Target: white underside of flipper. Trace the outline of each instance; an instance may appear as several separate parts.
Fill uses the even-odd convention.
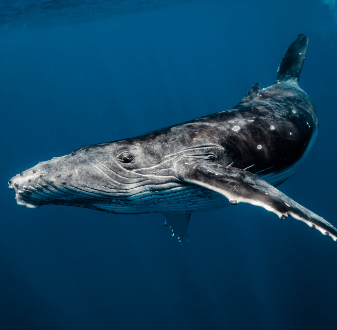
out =
[[[321,217],[297,203],[287,196],[265,181],[254,175],[246,171],[230,167],[219,167],[219,165],[209,163],[209,162],[191,158],[184,158],[175,164],[176,174],[181,180],[198,185],[217,192],[228,199],[231,204],[235,205],[241,202],[250,204],[261,207],[276,214],[283,220],[290,215],[294,218],[303,222],[309,226],[318,230],[324,235],[329,236],[335,241],[337,241],[337,229]]]

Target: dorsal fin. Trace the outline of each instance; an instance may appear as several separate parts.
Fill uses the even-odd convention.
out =
[[[276,82],[281,81],[290,80],[288,79],[293,79],[298,82],[299,78],[303,65],[305,57],[308,44],[308,37],[303,34],[299,34],[297,39],[288,47],[284,54],[278,69]]]
[[[245,94],[245,95],[239,104],[239,105],[244,103],[252,101],[257,95],[261,89],[259,86],[259,83],[254,83],[250,91]]]
[[[190,212],[181,212],[183,213],[175,212],[169,213],[164,213],[165,219],[165,226],[169,225],[172,230],[172,236],[176,235],[179,241],[182,245],[186,245],[189,241],[189,239],[187,235],[187,231],[191,214]]]

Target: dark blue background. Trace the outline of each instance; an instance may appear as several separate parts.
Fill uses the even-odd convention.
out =
[[[278,65],[285,49],[301,33],[308,34],[310,42],[300,84],[316,103],[320,122],[319,136],[305,164],[279,189],[337,226],[336,176],[337,74],[337,28],[332,9],[318,1],[227,1],[205,0],[184,2],[174,1],[156,10],[144,9],[112,13],[103,19],[93,19],[86,7],[77,24],[71,19],[72,13],[51,25],[42,20],[43,11],[27,15],[35,24],[25,24],[23,15],[18,22],[10,14],[0,33],[0,94],[1,106],[0,137],[1,141],[0,184],[1,209],[0,235],[0,329],[226,329],[279,330],[283,329],[324,330],[336,329],[337,291],[337,244],[293,218],[283,221],[262,209],[247,205],[193,214],[189,230],[190,244],[183,248],[164,226],[162,214],[118,215],[61,206],[48,206],[33,210],[16,205],[13,193],[7,189],[7,181],[14,175],[40,161],[63,155],[84,145],[129,137],[229,108],[237,104],[255,81],[265,88],[274,82]]]

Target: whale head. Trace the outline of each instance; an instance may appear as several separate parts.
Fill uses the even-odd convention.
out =
[[[140,192],[151,179],[155,183],[157,178],[142,175],[136,172],[139,169],[157,165],[161,161],[159,153],[152,152],[147,144],[144,148],[141,142],[131,143],[132,139],[83,147],[67,155],[60,157],[56,157],[48,161],[38,163],[37,165],[22,172],[9,180],[9,188],[15,192],[17,203],[32,208],[48,204],[79,206],[96,209],[103,204],[125,205],[129,203],[132,196]]]

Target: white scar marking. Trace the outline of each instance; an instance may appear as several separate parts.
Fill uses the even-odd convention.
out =
[[[275,126],[273,125],[271,125],[270,128],[271,130],[275,130]]]
[[[239,126],[235,126],[231,129],[236,132],[240,130],[240,127]]]
[[[256,120],[246,120],[249,122],[254,122]]]
[[[245,170],[254,166],[256,164],[252,164],[254,165],[251,165],[243,169],[244,170]]]
[[[262,145],[258,145],[257,148],[258,149],[262,149]]]
[[[163,157],[165,158],[174,156],[187,151],[193,151],[201,149],[217,148],[223,150],[223,147],[222,147],[218,145],[204,145],[199,146],[195,146],[195,147],[181,149],[181,150],[175,153],[169,154]]]
[[[295,115],[296,111],[296,110],[292,110],[292,111]]]

